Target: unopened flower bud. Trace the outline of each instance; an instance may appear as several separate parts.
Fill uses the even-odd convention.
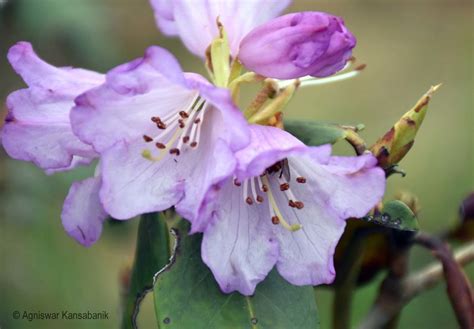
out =
[[[397,164],[402,160],[414,144],[416,135],[423,121],[427,111],[428,104],[434,93],[441,85],[437,85],[430,88],[428,92],[423,95],[412,109],[404,114],[387,133],[378,140],[371,148],[372,153],[376,156],[379,162],[379,165],[385,169]]]
[[[242,41],[240,45],[239,59],[247,68],[263,76],[280,79],[293,79],[309,75],[317,77],[323,77],[331,75],[342,69],[351,57],[352,51],[356,44],[356,39],[345,26],[341,18],[320,12],[302,12],[281,16],[252,30]]]

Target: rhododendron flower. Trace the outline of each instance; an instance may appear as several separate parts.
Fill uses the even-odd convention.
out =
[[[80,141],[72,132],[69,119],[70,110],[74,104],[74,98],[83,92],[102,83],[105,79],[102,74],[86,70],[66,67],[62,68],[55,67],[38,58],[29,42],[19,42],[8,51],[8,60],[15,70],[27,84],[28,88],[15,91],[8,96],[7,101],[8,113],[1,134],[3,147],[12,158],[32,162],[49,173],[68,170],[72,169],[78,165],[91,163],[98,155],[91,146]],[[101,233],[102,223],[106,216],[98,198],[98,189],[100,185],[100,175],[73,184],[66,199],[62,215],[63,224],[68,234],[83,244],[87,246],[94,242]]]
[[[320,12],[303,12],[285,15],[272,20],[252,30],[242,41],[240,45],[239,59],[248,69],[265,76],[281,79],[290,79],[310,75],[316,77],[325,77],[335,73],[343,68],[352,55],[352,50],[356,44],[356,39],[345,26],[341,18]]]
[[[205,57],[206,49],[219,34],[216,23],[217,17],[225,28],[228,36],[231,53],[234,57],[237,55],[241,39],[254,28],[280,14],[291,2],[290,0],[281,0],[277,1],[271,0],[202,0],[150,0],[158,26],[165,35],[172,36],[179,36],[188,49],[193,53],[201,57]]]
[[[308,147],[283,130],[266,126],[251,126],[251,145],[236,153],[238,164],[234,179],[230,178],[217,190],[212,190],[214,203],[207,203],[194,218],[187,217],[204,233],[202,245],[202,258],[212,271],[222,290],[226,293],[236,291],[246,295],[252,295],[257,284],[262,281],[274,266],[285,279],[296,285],[315,285],[332,282],[335,276],[333,257],[336,245],[344,230],[345,220],[350,217],[362,217],[381,200],[385,186],[385,175],[382,169],[376,166],[377,160],[370,154],[354,157],[344,157],[330,156],[331,146]]]
[[[74,132],[81,140],[94,146],[101,156],[102,187],[99,194],[105,208],[114,218],[125,219],[144,213],[164,210],[181,202],[188,203],[191,207],[206,202],[207,191],[234,171],[236,163],[234,152],[246,146],[249,138],[248,128],[243,116],[233,104],[228,90],[214,87],[199,75],[183,73],[175,58],[167,51],[158,47],[149,47],[144,57],[118,67],[108,73],[104,84],[85,93],[76,99],[76,106],[70,114]],[[194,213],[198,209],[187,208],[188,212]]]

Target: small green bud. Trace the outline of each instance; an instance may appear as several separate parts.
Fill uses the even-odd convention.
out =
[[[381,167],[388,168],[396,164],[401,160],[402,160],[414,144],[415,137],[423,121],[426,114],[428,104],[433,94],[441,85],[432,86],[426,94],[422,96],[413,108],[402,116],[398,122],[382,137],[370,148],[372,152],[377,158]]]

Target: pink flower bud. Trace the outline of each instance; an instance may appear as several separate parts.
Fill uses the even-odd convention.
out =
[[[240,43],[239,59],[248,69],[267,77],[282,79],[291,79],[309,75],[317,77],[323,77],[331,75],[342,69],[351,56],[352,50],[356,44],[356,39],[345,26],[341,18],[320,12],[303,12],[285,15],[272,20],[254,29]]]

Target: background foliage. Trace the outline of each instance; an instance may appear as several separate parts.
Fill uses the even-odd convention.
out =
[[[286,117],[315,119],[350,124],[364,123],[367,128],[363,134],[367,141],[373,142],[389,128],[433,84],[443,82],[443,87],[434,98],[413,149],[401,164],[408,174],[406,178],[395,176],[389,179],[387,198],[401,190],[415,193],[421,202],[420,224],[422,231],[437,232],[455,221],[459,202],[474,188],[473,83],[474,8],[471,0],[372,0],[296,1],[289,11],[308,10],[327,11],[344,17],[347,24],[358,38],[355,56],[369,65],[366,71],[355,79],[338,84],[301,90],[290,105]],[[32,165],[9,159],[0,149],[0,326],[8,328],[117,328],[121,317],[121,273],[132,264],[138,221],[111,222],[106,225],[102,239],[89,250],[81,247],[63,232],[59,217],[63,199],[71,181],[88,176],[89,169],[48,177]],[[187,52],[178,40],[164,39],[157,30],[147,0],[11,0],[0,2],[0,98],[2,102],[8,93],[24,86],[5,60],[6,50],[16,41],[29,39],[43,58],[57,65],[71,65],[104,71],[116,65],[142,55],[147,46],[157,44],[172,49],[186,70],[203,71],[201,63]],[[401,319],[401,328],[453,328],[458,327],[441,284],[408,305]],[[109,311],[111,319],[107,321],[14,321],[11,314],[15,311]],[[354,323],[361,319],[371,304],[380,280],[380,275],[376,281],[359,290],[355,298]],[[323,329],[330,326],[331,292],[319,287],[316,295]],[[144,328],[152,328],[155,322],[152,301],[149,297],[138,320]],[[412,266],[420,266],[430,259],[428,253],[419,251],[411,260]],[[351,150],[345,145],[335,149],[340,153],[347,153]],[[466,269],[473,278],[474,269],[472,265]]]

